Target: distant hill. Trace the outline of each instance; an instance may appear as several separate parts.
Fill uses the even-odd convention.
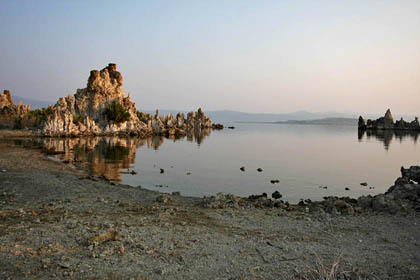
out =
[[[335,112],[323,112],[313,113],[305,111],[299,111],[291,113],[276,114],[264,113],[251,113],[235,111],[227,110],[222,110],[218,111],[203,111],[213,122],[271,122],[293,120],[311,120],[327,118],[357,118],[356,114],[350,114]],[[161,115],[171,114],[175,114],[179,112],[187,113],[186,111],[166,110],[160,110]],[[147,110],[146,113],[155,113],[155,111]]]
[[[29,105],[28,104],[32,105],[30,106],[31,110],[43,108],[47,108],[49,104],[55,104],[55,102],[42,101],[40,100],[32,99],[18,96],[12,95],[13,102],[17,105],[20,100],[23,104]]]
[[[291,124],[312,125],[352,125],[356,126],[358,123],[358,119],[354,118],[322,118],[324,119],[308,120],[297,120],[279,121],[274,123],[283,124]]]
[[[209,111],[204,110],[204,113],[215,123],[240,122],[271,122],[294,121],[308,121],[310,120],[321,121],[325,123],[334,122],[351,123],[361,115],[366,119],[375,119],[384,115],[374,114],[346,113],[334,112],[333,111],[327,112],[314,112],[300,111],[289,113],[272,114],[258,113],[251,113],[227,110]],[[167,110],[164,109],[159,111],[161,115],[176,114],[179,112],[187,113],[187,111]],[[394,114],[394,120],[399,120],[402,116],[405,120],[410,121],[414,119],[414,116],[408,115],[402,115]],[[146,110],[145,112],[154,114],[155,110]],[[351,120],[345,120],[347,119],[353,119]]]
[[[359,117],[352,114],[341,113],[337,112],[318,112],[314,113],[305,111],[300,111],[289,113],[274,114],[254,113],[250,113],[231,111],[210,111],[206,114],[212,119],[223,121],[229,121],[252,122],[271,122],[293,120],[313,120],[327,118],[354,118]]]

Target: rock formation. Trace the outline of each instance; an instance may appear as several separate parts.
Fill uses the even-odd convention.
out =
[[[3,109],[5,107],[13,107],[14,105],[12,100],[11,95],[9,90],[4,90],[3,94],[0,94],[0,109]]]
[[[123,77],[117,70],[115,64],[110,64],[100,71],[91,70],[86,89],[78,89],[74,96],[70,94],[66,97],[60,98],[54,107],[54,112],[43,124],[41,130],[43,135],[50,136],[71,136],[86,135],[127,134],[138,134],[146,129],[146,125],[138,120],[135,103],[131,102],[130,97],[126,97],[122,89]],[[114,120],[110,120],[105,111],[113,104],[118,104],[124,112],[129,116],[125,122],[118,122]]]
[[[157,110],[154,116],[151,114],[139,113],[140,118],[143,122],[147,124],[147,128],[151,130],[154,135],[172,135],[179,136],[188,134],[189,131],[196,130],[202,130],[212,128],[212,124],[209,118],[205,116],[200,107],[197,112],[188,112],[186,120],[183,113],[178,113],[175,117],[171,114],[166,116],[160,116],[159,110]]]
[[[27,114],[30,110],[30,105],[25,105],[21,103],[23,102],[18,102],[17,106],[14,104],[9,90],[4,90],[3,94],[0,94],[0,113],[6,113],[22,117]]]
[[[417,116],[413,122],[407,122],[402,119],[398,121],[394,122],[390,109],[388,109],[383,117],[381,117],[375,120],[368,119],[366,123],[362,116],[359,117],[358,126],[359,129],[366,130],[420,130],[420,126]]]
[[[60,98],[53,109],[54,113],[42,124],[41,133],[46,136],[69,136],[92,135],[116,135],[127,134],[144,136],[151,135],[186,135],[186,130],[197,129],[211,128],[212,126],[210,119],[206,117],[200,108],[197,113],[189,112],[185,120],[184,114],[178,113],[175,118],[173,115],[165,116],[160,116],[158,109],[155,115],[142,113],[136,111],[136,105],[126,96],[122,89],[123,79],[121,73],[117,71],[116,64],[110,64],[100,71],[92,70],[85,89],[78,89],[74,96],[70,94],[66,97]]]
[[[20,102],[19,101],[17,106],[14,104],[9,90],[4,90],[3,94],[0,94],[0,127],[7,128],[11,128],[15,127],[19,120],[23,118],[30,110],[30,105],[25,105]]]

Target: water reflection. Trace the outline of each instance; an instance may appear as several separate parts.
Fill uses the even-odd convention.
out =
[[[37,138],[28,140],[18,139],[14,140],[14,145],[33,146],[41,147],[44,152],[50,155],[53,155],[65,163],[72,164],[86,170],[92,175],[99,176],[103,176],[110,180],[117,182],[121,182],[121,178],[122,170],[129,170],[131,166],[135,163],[137,149],[141,147],[146,147],[150,149],[159,150],[165,141],[171,140],[174,142],[183,140],[186,137],[187,141],[194,142],[199,146],[212,131],[209,129],[190,131],[186,136],[178,137],[171,136],[167,138],[159,136],[155,136],[143,139],[132,137],[123,138],[115,137],[56,138]]]
[[[173,138],[151,137],[146,139],[101,137],[97,138],[41,138],[16,140],[16,145],[41,147],[45,152],[71,164],[81,167],[96,176],[103,175],[108,178],[126,184],[166,192],[180,191],[183,195],[199,197],[211,195],[221,192],[244,196],[279,191],[288,202],[298,202],[302,197],[317,200],[328,195],[357,197],[361,195],[375,194],[386,191],[399,175],[400,167],[418,164],[419,147],[415,144],[419,133],[404,131],[360,131],[356,142],[357,127],[351,126],[316,126],[260,124],[246,124],[235,124],[236,129],[213,132],[209,142],[207,137],[211,132],[190,133],[179,139]],[[360,185],[360,182],[365,182],[376,189],[370,189]],[[245,172],[240,170],[241,165],[247,167]],[[275,179],[279,180],[278,185],[270,182]],[[13,140],[0,138],[0,142]],[[263,172],[258,172],[256,168],[263,168]],[[164,168],[164,173],[160,173],[160,168]],[[318,186],[328,186],[327,190]],[[135,175],[125,174],[134,171]]]
[[[363,130],[359,129],[358,132],[358,137],[359,141],[362,141],[366,134],[366,139],[369,140],[373,137],[377,140],[383,142],[385,150],[389,150],[391,143],[394,138],[400,141],[401,142],[406,138],[410,138],[412,139],[414,143],[416,143],[419,135],[419,131],[397,130]]]

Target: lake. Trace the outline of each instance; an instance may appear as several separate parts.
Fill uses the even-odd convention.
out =
[[[103,175],[111,180],[130,185],[170,193],[174,191],[180,191],[182,195],[199,197],[213,195],[219,192],[230,193],[241,196],[279,191],[287,201],[298,202],[301,198],[319,200],[326,195],[355,197],[385,192],[400,174],[400,167],[419,164],[418,160],[420,152],[417,142],[418,133],[402,133],[396,134],[390,131],[377,133],[359,133],[355,126],[234,123],[235,129],[226,129],[218,131],[205,130],[200,134],[190,134],[182,139],[171,139],[160,137],[152,137],[147,139],[102,137],[88,138],[44,138],[28,140],[13,140],[17,144],[26,144],[29,140],[33,144],[40,146],[49,154],[58,153],[55,157],[66,163],[75,165],[86,170],[93,175]],[[270,180],[279,180],[278,184],[272,184]],[[361,186],[360,182],[367,182],[369,186]],[[244,172],[240,170],[242,166],[246,167]],[[262,168],[263,172],[258,172],[257,168]]]

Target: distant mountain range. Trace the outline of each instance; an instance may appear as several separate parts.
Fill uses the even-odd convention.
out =
[[[305,124],[330,124],[334,123],[347,124],[352,124],[356,121],[360,114],[356,113],[343,113],[330,111],[328,112],[317,112],[299,111],[288,113],[272,114],[274,113],[251,113],[228,110],[219,110],[215,111],[203,111],[214,123],[239,122],[271,122]],[[50,104],[55,104],[56,102],[45,101],[12,95],[13,101],[16,105],[20,101],[25,104],[30,104],[32,109],[46,108]],[[167,110],[160,110],[161,115],[171,114],[175,115],[179,112],[186,113],[188,111]],[[410,115],[393,115],[395,120],[400,119],[402,116],[405,120],[410,121],[414,119],[414,116]],[[370,114],[361,114],[366,119],[375,119],[384,115]],[[156,110],[145,110],[145,112],[154,114]]]
[[[281,121],[275,122],[273,123],[284,124],[290,124],[311,125],[357,125],[358,123],[358,119],[354,118],[322,118],[324,119],[308,120],[295,120]]]
[[[355,118],[355,116],[351,114],[340,113],[336,112],[319,112],[315,113],[304,111],[300,111],[289,113],[273,114],[255,113],[251,113],[232,111],[210,111],[206,113],[212,120],[221,122],[226,121],[251,122],[273,122],[293,120],[298,121],[307,120],[311,120],[329,118]]]
[[[49,104],[55,104],[55,102],[42,101],[40,100],[32,99],[18,96],[12,95],[13,103],[17,105],[20,100],[22,103],[27,105],[29,104],[32,106],[30,107],[32,110],[37,109],[44,108],[48,107]]]
[[[354,113],[326,112],[314,112],[300,111],[289,113],[275,114],[253,113],[225,110],[219,111],[203,111],[213,122],[223,123],[226,122],[279,122],[292,121],[288,123],[296,123],[296,121],[315,121],[319,123],[330,123],[334,122],[351,124],[356,120],[357,125],[357,120],[360,114]],[[160,115],[172,114],[176,114],[179,112],[187,113],[186,111],[166,110],[160,110]],[[414,116],[406,115],[394,115],[395,120],[402,117],[406,120],[410,121],[414,119]],[[362,116],[366,119],[375,119],[384,115],[370,114],[363,114]],[[155,113],[155,111],[147,110],[146,113]]]

